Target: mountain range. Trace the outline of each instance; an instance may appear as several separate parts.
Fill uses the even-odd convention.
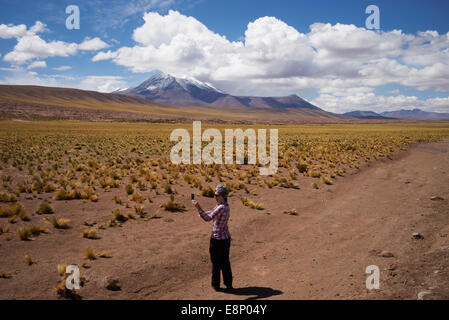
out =
[[[234,96],[226,93],[216,88],[211,84],[189,77],[176,77],[162,72],[151,77],[134,88],[122,89],[112,92],[143,98],[155,102],[171,105],[186,106],[206,106],[231,107],[276,108],[300,108],[314,110],[322,110],[296,95],[292,95],[281,97]]]
[[[97,121],[178,121],[205,120],[216,122],[246,123],[263,122],[269,123],[276,122],[286,123],[291,122],[339,122],[349,120],[346,116],[335,114],[316,108],[270,108],[244,107],[221,107],[210,105],[196,106],[182,106],[162,104],[129,95],[113,93],[105,93],[69,88],[20,85],[0,85],[0,119],[67,119]]]
[[[160,73],[153,76],[134,88],[122,89],[109,93],[66,88],[18,85],[0,85],[0,119],[59,119],[141,121],[167,121],[206,120],[225,122],[352,122],[355,120],[386,121],[402,119],[409,120],[449,120],[449,113],[428,112],[418,109],[376,113],[372,111],[353,111],[342,115],[322,110],[296,95],[279,97],[235,96],[222,91],[209,84],[189,77],[177,77],[164,73]]]
[[[424,111],[420,109],[406,110],[402,110],[402,109],[397,111],[383,112],[381,114],[382,116],[401,119],[412,120],[449,120],[449,113],[441,113]]]
[[[344,115],[345,115],[361,119],[391,119],[375,112],[371,111],[362,111],[356,110],[358,111],[353,111],[344,113]]]
[[[405,110],[403,109],[395,111],[390,111],[378,113],[371,111],[352,111],[343,114],[345,115],[361,119],[390,119],[413,120],[449,120],[449,113],[441,113],[424,111],[420,109],[415,109],[409,110]]]

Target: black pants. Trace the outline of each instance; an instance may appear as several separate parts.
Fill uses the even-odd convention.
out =
[[[209,250],[212,264],[212,286],[216,287],[220,287],[220,273],[223,272],[223,280],[226,287],[232,287],[232,274],[231,267],[229,259],[229,255],[231,239],[219,240],[212,238],[210,240],[210,246]]]

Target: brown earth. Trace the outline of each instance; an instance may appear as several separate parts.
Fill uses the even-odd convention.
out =
[[[449,299],[449,140],[440,142],[415,144],[406,151],[396,154],[392,160],[381,160],[347,176],[336,180],[334,185],[323,187],[319,190],[310,189],[310,178],[299,178],[300,190],[276,188],[270,189],[258,189],[258,196],[251,199],[263,203],[265,210],[254,210],[243,206],[237,194],[230,198],[231,218],[229,225],[232,236],[231,261],[234,277],[235,293],[214,292],[210,286],[210,266],[208,249],[211,224],[202,221],[190,204],[190,197],[186,187],[176,187],[181,194],[177,197],[189,210],[179,213],[161,212],[161,218],[144,221],[140,218],[117,227],[99,230],[99,240],[82,239],[81,232],[87,228],[83,222],[96,222],[95,227],[111,218],[112,198],[117,191],[101,194],[98,203],[83,203],[79,200],[65,201],[51,201],[57,215],[71,219],[69,230],[56,230],[38,215],[32,216],[32,222],[47,227],[51,233],[38,236],[34,241],[19,241],[16,232],[11,232],[12,241],[5,241],[6,233],[0,236],[0,272],[9,271],[12,277],[8,279],[0,279],[0,299],[58,299],[54,289],[60,280],[55,267],[61,263],[82,265],[82,251],[89,246],[96,251],[107,250],[110,258],[98,258],[88,263],[88,268],[80,267],[81,276],[87,280],[78,293],[84,299],[376,299],[417,299],[418,292],[429,291],[424,299]],[[370,265],[377,265],[380,270],[380,290],[367,290],[365,268]],[[19,200],[29,211],[34,213],[41,199],[25,199],[23,194]],[[104,283],[108,277],[119,280],[121,291],[106,290]],[[214,199],[197,196],[198,200],[204,208],[213,208]],[[28,254],[38,262],[28,267],[22,259]],[[146,209],[154,214],[162,201],[157,200]],[[282,210],[297,208],[298,216],[283,214]],[[393,257],[380,257],[382,251],[392,252]],[[411,236],[417,231],[424,239],[415,239]],[[23,222],[18,222],[11,228],[15,231]],[[437,195],[441,200],[430,200]]]

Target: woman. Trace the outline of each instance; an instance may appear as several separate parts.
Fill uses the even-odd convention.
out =
[[[216,291],[220,291],[220,270],[223,274],[223,280],[227,291],[233,290],[232,283],[232,273],[229,259],[229,255],[231,236],[229,232],[227,223],[230,215],[230,210],[227,199],[229,193],[226,187],[221,184],[218,184],[215,190],[214,196],[217,204],[213,210],[205,212],[200,206],[196,200],[192,200],[192,204],[197,208],[200,215],[205,221],[213,220],[212,234],[211,234],[209,251],[212,264],[212,286]]]

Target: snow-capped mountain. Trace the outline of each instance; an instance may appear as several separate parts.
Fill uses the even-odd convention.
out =
[[[205,106],[209,105],[223,107],[239,107],[276,108],[304,108],[308,109],[321,110],[296,95],[292,95],[284,97],[265,97],[243,96],[234,96],[226,93],[216,88],[210,83],[203,82],[191,77],[176,77],[162,72],[151,77],[136,87],[123,90],[118,90],[113,93],[125,94],[142,98],[152,101],[171,105],[192,106]]]
[[[164,73],[160,73],[151,77],[136,87],[113,92],[116,93],[125,94],[140,97],[149,100],[167,104],[182,105],[202,105],[213,102],[222,97],[227,95],[209,84],[198,80],[194,78],[182,77],[177,77]]]

